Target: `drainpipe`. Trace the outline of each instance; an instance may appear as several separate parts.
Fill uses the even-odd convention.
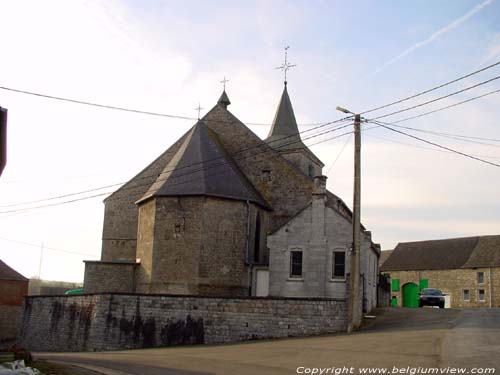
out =
[[[491,271],[491,267],[489,267],[489,307],[492,308],[492,289],[493,285],[492,284]]]

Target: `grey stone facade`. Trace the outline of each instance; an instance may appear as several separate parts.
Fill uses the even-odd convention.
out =
[[[316,188],[312,196],[312,202],[280,229],[268,236],[268,245],[270,249],[270,279],[269,292],[271,296],[345,298],[347,294],[348,277],[352,239],[352,226],[350,218],[341,212],[328,196],[325,188],[326,182],[326,176],[315,178]],[[372,243],[370,232],[364,231],[362,235],[360,267],[361,265],[363,306],[365,311],[369,311],[377,305],[377,296],[378,260],[380,249]],[[302,251],[302,277],[291,277],[291,255],[292,251]],[[344,275],[333,276],[334,256],[336,252],[345,253]]]
[[[245,298],[222,298],[158,295],[96,294],[79,296],[27,297],[25,301],[20,340],[21,345],[29,350],[44,351],[98,351],[194,344],[209,344],[284,337],[316,335],[346,331],[346,300]]]

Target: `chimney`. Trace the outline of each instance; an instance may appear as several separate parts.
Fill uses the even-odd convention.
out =
[[[321,175],[319,176],[315,176],[314,179],[314,186],[313,195],[326,195],[326,184],[327,176]]]
[[[326,183],[327,177],[322,175],[314,177],[314,187],[312,195],[312,214],[313,236],[318,240],[323,239],[325,235],[325,215],[326,193]]]

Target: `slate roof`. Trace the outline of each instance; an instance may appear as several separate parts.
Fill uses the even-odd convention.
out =
[[[217,103],[223,105],[225,109],[227,106],[231,104],[231,103],[228,96],[224,90],[219,99]]]
[[[0,280],[5,280],[24,281],[28,281],[28,279],[7,265],[7,264],[0,260]]]
[[[500,236],[477,236],[471,237],[413,242],[401,243],[397,245],[393,252],[381,266],[381,271],[427,270],[449,269],[500,266]]]
[[[288,94],[286,82],[284,88],[268,137],[265,142],[275,149],[280,150],[289,150],[302,149],[306,151],[308,155],[318,162],[323,165],[319,159],[304,145],[300,137],[299,131],[292,105]]]
[[[143,197],[135,203],[140,203],[153,197],[166,196],[212,196],[253,202],[270,210],[270,206],[239,169],[234,161],[222,145],[215,132],[209,129],[201,120],[196,125],[190,130],[181,146]]]
[[[381,251],[381,254],[379,260],[379,267],[382,267],[385,261],[387,260],[394,250],[383,250],[385,251]]]
[[[493,236],[480,236],[476,246],[473,252],[467,261],[461,268],[488,267],[496,267],[500,266],[500,237],[498,234]]]

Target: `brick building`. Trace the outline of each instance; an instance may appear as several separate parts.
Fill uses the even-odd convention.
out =
[[[351,230],[352,213],[341,199],[325,190],[326,177],[322,176],[323,163],[305,146],[300,137],[286,82],[268,138],[263,141],[229,111],[230,100],[224,91],[215,106],[172,146],[135,177],[106,199],[101,261],[86,261],[84,292],[130,292],[198,295],[243,296],[345,297],[346,272],[352,239]],[[379,249],[371,240],[370,232],[363,231],[363,271],[365,297],[370,308],[374,305]],[[328,283],[328,288],[314,288],[318,284]],[[291,288],[290,278],[296,287],[302,282],[303,288]],[[326,270],[326,258],[330,263]]]
[[[418,307],[418,291],[424,287],[440,288],[445,294],[446,307],[500,307],[500,235],[494,235],[415,242],[399,243],[381,266],[381,272],[390,275],[391,281],[391,297],[394,305],[408,307]]]
[[[21,318],[23,298],[28,294],[28,284],[29,280],[0,260],[0,342],[6,340],[10,340],[15,338]]]

